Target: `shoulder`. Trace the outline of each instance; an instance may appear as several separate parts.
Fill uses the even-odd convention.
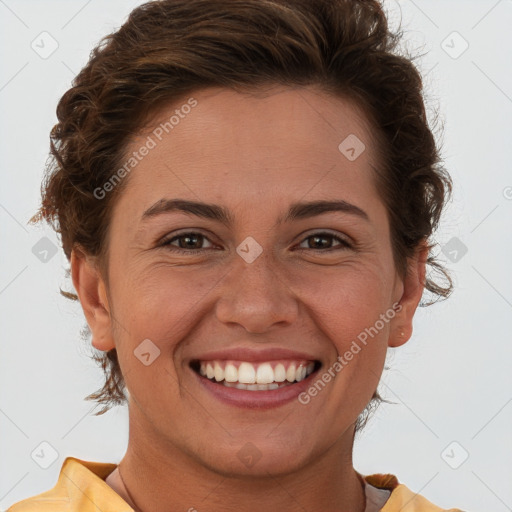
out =
[[[415,493],[402,483],[400,483],[395,475],[387,474],[375,474],[363,477],[366,483],[378,489],[389,491],[389,496],[380,512],[464,512],[456,508],[444,509],[434,504],[419,494]]]
[[[114,490],[103,480],[116,468],[116,464],[85,461],[72,457],[67,457],[63,462],[56,485],[51,489],[20,501],[8,508],[7,512],[96,512],[100,509],[104,512],[114,511],[123,512],[129,512],[131,509]]]
[[[25,499],[14,504],[5,511],[8,512],[70,512],[70,499],[60,499],[51,497],[51,491],[48,491]]]

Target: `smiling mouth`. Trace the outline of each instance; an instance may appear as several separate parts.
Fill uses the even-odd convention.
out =
[[[206,361],[194,360],[189,364],[193,371],[214,383],[227,387],[253,391],[266,391],[279,389],[300,382],[320,368],[322,364],[317,360],[288,360],[270,361],[255,363],[245,361],[227,360],[210,360]]]

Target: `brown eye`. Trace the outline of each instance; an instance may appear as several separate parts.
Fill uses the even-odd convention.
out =
[[[305,238],[303,242],[310,240],[309,247],[301,247],[301,249],[308,249],[315,250],[323,252],[327,252],[331,250],[336,250],[350,248],[351,246],[347,241],[340,237],[330,233],[325,232],[323,233],[316,233]],[[332,240],[339,242],[338,247],[333,247]]]
[[[171,238],[164,239],[160,246],[169,248],[171,251],[183,254],[194,254],[202,251],[204,249],[198,246],[203,245],[204,241],[208,239],[203,234],[192,232],[187,232],[175,236]],[[178,241],[178,246],[173,245],[174,241]]]

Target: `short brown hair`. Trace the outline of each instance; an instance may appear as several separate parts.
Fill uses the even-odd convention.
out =
[[[51,157],[42,188],[42,204],[32,223],[45,219],[60,234],[64,252],[69,260],[73,248],[78,246],[88,254],[97,257],[102,269],[106,269],[109,220],[113,205],[126,183],[126,179],[102,200],[97,199],[93,191],[106,183],[120,164],[126,146],[148,116],[160,106],[199,89],[216,86],[239,90],[256,90],[264,85],[319,86],[328,93],[350,99],[367,115],[379,143],[380,166],[377,177],[390,219],[391,239],[396,268],[404,276],[407,259],[424,239],[429,242],[451,190],[451,179],[441,163],[438,149],[427,120],[422,93],[422,80],[410,57],[401,55],[397,49],[403,32],[391,33],[381,3],[376,0],[156,0],[137,7],[119,30],[103,38],[58,104],[57,111],[58,122],[51,131]],[[113,405],[125,403],[124,381],[115,351],[93,355],[105,372],[105,386],[86,398],[105,405],[100,415]],[[424,287],[437,299],[449,297],[453,283],[446,271],[430,253],[426,263],[445,281],[438,285],[429,273]],[[369,412],[383,400],[376,391],[370,403],[358,420],[357,429],[365,425]],[[76,300],[77,295],[60,290],[66,297]]]

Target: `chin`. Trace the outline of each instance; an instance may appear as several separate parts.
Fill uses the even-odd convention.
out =
[[[253,478],[258,477],[267,478],[271,476],[281,476],[295,472],[309,463],[313,457],[313,447],[306,446],[298,436],[294,439],[287,436],[275,435],[268,436],[270,430],[266,429],[262,436],[247,436],[243,439],[236,439],[234,435],[227,444],[221,447],[212,440],[210,445],[204,447],[201,451],[195,450],[195,457],[200,452],[203,456],[198,460],[199,464],[225,477],[242,477],[249,476]],[[212,445],[216,446],[212,450]]]

